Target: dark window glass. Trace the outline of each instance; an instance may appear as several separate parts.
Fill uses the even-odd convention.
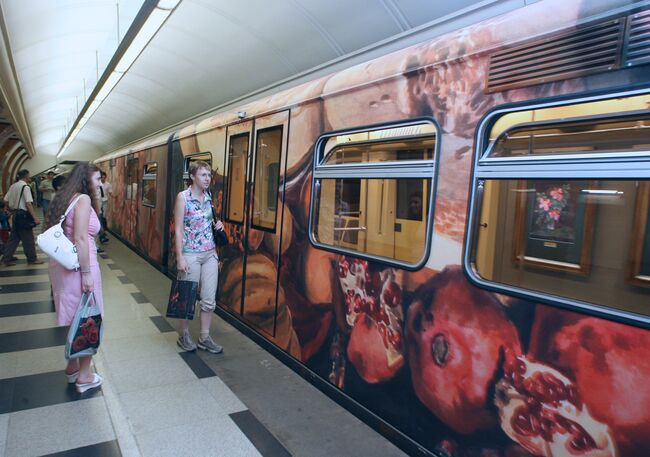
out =
[[[145,164],[142,183],[142,201],[143,205],[151,207],[156,207],[157,177],[157,173],[158,167],[156,162],[152,162]]]
[[[246,180],[246,172],[249,143],[249,133],[244,133],[230,137],[229,156],[228,189],[226,208],[226,219],[232,222],[243,223],[244,219],[244,211]]]
[[[276,223],[276,215],[279,181],[279,170],[282,146],[282,127],[273,127],[273,128],[260,131],[257,135],[254,178],[254,189],[252,213],[252,223],[254,227],[275,231]]]

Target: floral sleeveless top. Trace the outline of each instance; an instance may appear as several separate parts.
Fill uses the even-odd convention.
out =
[[[185,203],[183,237],[183,247],[182,252],[187,253],[198,253],[208,251],[215,248],[212,229],[212,218],[211,195],[207,192],[205,192],[202,204],[192,193],[190,186],[189,188],[182,192]]]

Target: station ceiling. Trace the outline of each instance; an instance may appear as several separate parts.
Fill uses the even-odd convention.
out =
[[[58,160],[92,159],[211,109],[223,109],[254,94],[277,91],[438,35],[524,6],[538,0],[272,0],[181,0],[153,38]],[[14,138],[27,153],[33,174],[53,166],[65,138],[98,80],[143,4],[133,0],[0,0],[2,35],[0,54],[0,83],[2,90],[0,125],[0,141],[7,132],[2,125],[9,125]]]

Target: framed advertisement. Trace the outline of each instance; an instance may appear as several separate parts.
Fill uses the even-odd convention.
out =
[[[595,211],[595,205],[590,200],[588,190],[596,187],[596,181],[521,180],[519,184],[515,219],[514,262],[545,269],[585,275],[589,273]]]
[[[645,181],[639,183],[637,194],[632,235],[632,243],[627,277],[628,281],[634,284],[650,287],[650,182]]]

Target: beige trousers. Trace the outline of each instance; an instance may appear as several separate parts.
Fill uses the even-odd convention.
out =
[[[197,253],[183,253],[183,256],[189,267],[189,273],[179,272],[178,279],[198,282],[200,289],[200,306],[203,311],[208,312],[213,312],[216,306],[216,294],[218,283],[219,264],[218,257],[214,248],[213,250]]]

